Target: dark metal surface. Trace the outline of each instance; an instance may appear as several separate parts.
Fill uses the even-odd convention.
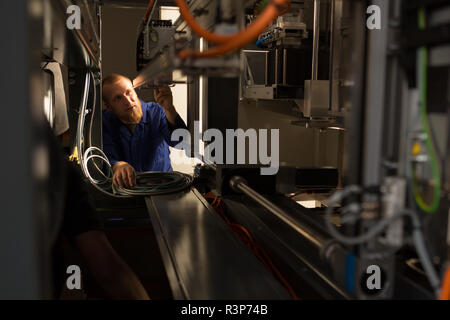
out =
[[[262,246],[269,255],[273,262],[293,288],[299,297],[303,299],[350,299],[351,295],[344,291],[341,285],[333,280],[333,274],[342,275],[345,268],[345,263],[337,263],[331,266],[320,257],[320,251],[309,241],[304,239],[298,232],[282,221],[276,216],[255,202],[251,201],[244,195],[235,195],[224,198],[227,210],[227,216],[232,220],[242,225],[250,232],[257,243]],[[294,219],[321,233],[323,237],[327,235],[321,231],[321,222],[316,213],[303,208],[289,199],[282,196],[268,198],[274,202]]]
[[[284,210],[280,208],[275,204],[267,199],[257,192],[250,187],[248,185],[241,177],[235,176],[230,181],[233,189],[238,190],[242,192],[276,216],[285,223],[289,225],[293,229],[310,242],[317,248],[321,249],[326,240],[321,235],[316,233],[290,217]]]
[[[341,68],[343,68],[343,82],[353,84],[350,86],[342,86],[341,91],[343,95],[343,105],[351,105],[351,112],[346,111],[348,118],[346,125],[349,130],[346,138],[344,154],[345,154],[344,165],[344,184],[361,184],[361,170],[363,141],[362,136],[362,132],[364,124],[363,109],[363,105],[365,81],[364,72],[366,69],[359,67],[365,65],[366,50],[365,45],[366,40],[365,15],[366,8],[362,1],[349,1],[344,5],[343,18],[355,17],[345,26],[346,36],[343,36],[342,49],[343,52],[351,52],[351,54],[343,54],[343,62]]]
[[[39,67],[43,25],[42,16],[42,1],[29,0],[27,1],[1,1],[0,6],[2,17],[0,24],[0,33],[2,41],[2,49],[0,55],[3,64],[0,83],[3,90],[2,99],[2,115],[4,120],[0,130],[3,139],[0,163],[3,169],[1,175],[2,180],[9,182],[1,187],[2,199],[0,233],[0,299],[48,299],[52,297],[51,286],[51,244],[50,233],[54,232],[56,216],[49,200],[49,175],[52,171],[48,164],[52,156],[50,146],[47,141],[44,119],[42,72]]]
[[[184,192],[168,195],[155,196],[146,198],[146,203],[160,249],[173,294],[175,299],[290,299],[285,290],[232,232],[211,207],[196,190],[192,189]]]

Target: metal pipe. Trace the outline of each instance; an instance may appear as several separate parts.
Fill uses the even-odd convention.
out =
[[[333,71],[334,65],[333,61],[334,57],[334,46],[335,40],[334,42],[335,26],[335,0],[331,0],[331,6],[330,10],[331,14],[330,20],[331,18],[330,29],[330,46],[329,79],[329,111],[333,110],[332,109],[333,95],[334,69]]]
[[[295,220],[290,216],[282,209],[248,186],[246,180],[239,176],[235,176],[230,179],[230,185],[233,190],[241,192],[248,196],[269,211],[280,219],[300,234],[316,247],[320,250],[324,245],[327,239],[326,239],[321,235],[313,231],[308,227],[301,223]]]
[[[318,70],[318,57],[319,49],[320,27],[320,0],[314,0],[314,20],[313,37],[313,41],[312,74],[312,80],[317,80]]]
[[[79,109],[78,120],[76,144],[77,146],[78,158],[80,162],[82,170],[85,176],[87,175],[82,164],[83,162],[83,156],[84,134],[84,124],[86,112],[86,109],[88,101],[90,86],[90,77],[91,75],[89,71],[87,71],[86,74],[83,94],[80,107]]]
[[[158,0],[155,0],[154,4],[151,11],[146,24],[146,27],[148,27],[150,23],[150,21],[153,15],[155,9],[157,5]]]
[[[99,36],[95,27],[95,24],[93,18],[89,9],[89,4],[87,0],[84,0],[84,2],[86,9],[87,14],[89,19],[88,19],[94,34],[96,40],[98,44],[100,40],[99,37]]]

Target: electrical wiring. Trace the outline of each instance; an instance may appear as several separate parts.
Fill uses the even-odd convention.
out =
[[[94,184],[101,184],[108,183],[112,182],[112,178],[113,174],[110,163],[106,156],[100,148],[90,146],[86,151],[85,151],[83,163],[85,170],[86,170],[88,179]],[[95,166],[98,170],[100,174],[104,177],[104,180],[99,180],[95,179],[91,176],[89,171],[88,168],[88,163],[90,159],[94,159],[94,158],[102,160],[107,164],[108,171],[108,175],[104,175],[106,174],[96,166]],[[92,154],[90,154],[94,152],[96,152],[100,153],[100,155]]]
[[[210,42],[218,44],[224,43],[232,39],[236,35],[221,35],[215,34],[205,29],[198,24],[195,19],[190,12],[185,0],[175,0],[176,5],[179,6],[180,14],[187,23],[194,33],[195,32],[199,36],[204,38]]]
[[[269,35],[267,35],[257,40],[255,45],[260,48],[266,48],[266,47],[262,45],[262,42],[272,37]]]
[[[348,188],[335,192],[328,200],[328,206],[325,213],[325,220],[327,228],[330,233],[334,238],[342,243],[349,245],[356,245],[364,243],[372,239],[376,236],[383,232],[388,225],[401,216],[406,214],[403,212],[399,212],[393,215],[388,218],[382,220],[368,231],[364,234],[356,237],[350,237],[342,235],[335,227],[332,221],[332,213],[334,205],[352,193],[361,193],[362,189],[357,186],[349,186]],[[347,206],[344,211],[348,210],[349,212],[358,214],[361,206]],[[345,215],[341,220],[342,222],[346,220]]]
[[[329,199],[328,207],[327,207],[325,215],[325,221],[327,229],[332,236],[338,241],[347,245],[357,245],[362,244],[372,239],[383,232],[393,221],[407,215],[411,219],[413,227],[412,235],[415,248],[419,258],[423,266],[426,275],[436,297],[439,297],[440,291],[440,283],[439,278],[426,248],[420,221],[415,211],[405,209],[394,214],[385,219],[382,220],[368,230],[365,234],[354,237],[345,236],[338,231],[332,222],[332,212],[334,205],[341,201],[346,197],[352,194],[357,194],[363,191],[359,186],[352,185],[334,193]]]
[[[157,43],[159,42],[159,34],[157,30],[156,30],[152,27],[150,27],[149,30],[149,37],[152,42]]]
[[[256,14],[258,14],[264,10],[267,5],[269,1],[270,0],[264,0],[260,1],[257,5]]]
[[[91,110],[90,121],[88,138],[89,140],[89,149],[93,146],[92,143],[92,129],[95,112],[97,104],[97,87],[96,87],[94,75],[91,72],[91,78],[93,81],[93,104]],[[99,169],[96,162],[93,163],[96,168],[100,173],[102,175],[106,177],[101,169]],[[86,149],[84,156],[85,159],[88,154],[89,154]],[[102,155],[106,158],[106,156]]]
[[[420,118],[423,130],[425,134],[425,141],[427,152],[430,157],[430,162],[433,179],[433,199],[431,204],[426,203],[419,191],[416,180],[413,172],[413,192],[415,200],[420,209],[428,213],[434,213],[439,207],[440,201],[441,179],[439,169],[436,158],[436,152],[431,138],[431,134],[427,116],[427,69],[428,51],[426,47],[421,47],[418,52],[419,56],[419,80],[420,102]],[[420,9],[418,13],[418,25],[420,30],[424,30],[426,25],[425,18],[425,13],[424,9]]]
[[[91,72],[91,77],[93,81],[93,103],[91,111],[90,121],[89,130],[89,145],[91,148],[92,144],[92,131],[93,121],[95,113],[97,97],[97,90],[94,77],[92,73]]]
[[[94,147],[89,147],[85,152],[83,162],[82,164],[83,172],[86,172],[86,176],[94,187],[99,191],[104,194],[116,198],[128,198],[131,196],[118,195],[113,192],[112,187],[112,180],[113,172],[109,161],[106,156],[100,148]],[[106,165],[108,171],[108,175],[106,175],[96,166],[97,169],[106,180],[98,180],[93,178],[89,172],[88,163],[90,159],[98,159],[103,160]],[[97,151],[101,155],[90,154]]]
[[[83,162],[83,169],[87,174],[87,176],[91,183],[93,185],[102,192],[110,196],[122,198],[128,198],[134,196],[145,196],[165,194],[181,191],[188,188],[192,184],[193,178],[189,175],[174,171],[175,172],[142,172],[136,174],[136,186],[130,189],[126,188],[117,187],[112,183],[113,171],[107,157],[102,150],[96,147],[90,147],[85,152]],[[105,163],[108,172],[107,175],[97,168],[103,177],[105,179],[101,180],[93,178],[88,169],[88,162],[92,159],[100,159]],[[92,154],[97,151],[100,154]],[[101,184],[105,188],[100,188]]]
[[[84,125],[87,105],[88,103],[88,95],[90,87],[90,82],[91,76],[90,72],[86,72],[84,89],[81,103],[80,110],[78,114],[78,121],[76,141],[77,150],[79,163],[82,164],[83,151],[84,139]],[[83,166],[81,166],[83,172],[86,177],[87,175],[84,170]]]
[[[97,180],[93,179],[90,173],[87,165],[89,160],[93,158],[98,158],[98,156],[89,156],[90,152],[96,151],[101,153],[101,159],[105,161],[110,167],[108,159],[100,149],[91,146],[92,140],[91,136],[92,134],[92,123],[94,114],[95,106],[95,101],[94,103],[93,110],[91,114],[91,122],[89,130],[89,142],[90,146],[87,150],[83,152],[84,142],[84,133],[85,119],[88,101],[88,98],[90,87],[91,78],[93,81],[93,76],[91,72],[87,72],[85,78],[85,84],[80,109],[78,113],[78,122],[76,139],[76,143],[79,163],[80,163],[81,169],[85,177],[87,177],[91,183],[95,188],[101,192],[110,196],[115,196],[115,195],[102,188],[98,186]],[[96,100],[96,94],[95,81],[94,84],[94,97]],[[101,172],[101,171],[94,162],[96,168]]]
[[[82,173],[89,179],[91,183],[95,188],[101,192],[110,196],[114,196],[119,197],[104,189],[99,187],[95,180],[91,176],[87,165],[89,160],[95,157],[89,157],[89,154],[94,151],[100,152],[102,156],[101,158],[108,164],[110,169],[109,162],[103,152],[99,149],[91,146],[92,142],[92,125],[95,107],[95,101],[94,102],[93,109],[91,115],[91,121],[89,129],[89,141],[90,147],[83,153],[84,143],[84,135],[85,119],[87,108],[90,86],[91,78],[94,82],[94,101],[96,98],[96,90],[94,78],[91,72],[87,72],[85,78],[85,84],[82,98],[79,112],[78,113],[78,120],[76,140],[76,147],[78,155],[78,159],[81,167]],[[101,171],[94,162],[96,168],[101,172]]]
[[[195,33],[211,42],[221,44],[221,45],[206,51],[201,52],[185,49],[179,52],[178,57],[183,60],[189,57],[196,58],[202,58],[213,57],[234,51],[244,46],[257,38],[260,33],[278,16],[283,12],[282,7],[286,5],[291,0],[272,0],[266,7],[263,13],[249,26],[245,29],[233,35],[219,35],[211,33],[196,23],[195,19],[191,15],[187,6],[185,0],[174,0],[180,9],[180,13]]]
[[[145,196],[165,194],[181,191],[187,188],[192,184],[193,178],[189,175],[179,172],[174,171],[172,172],[144,172],[136,174],[136,179],[137,185],[131,189],[113,186],[113,191],[119,195],[136,196]]]

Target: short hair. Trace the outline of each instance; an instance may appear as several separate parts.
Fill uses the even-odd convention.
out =
[[[122,79],[126,79],[130,81],[132,83],[131,79],[123,75],[113,73],[104,78],[102,82],[102,90],[105,85],[113,84],[117,82]],[[105,103],[108,103],[107,98],[105,95],[103,89],[102,92],[102,98]]]

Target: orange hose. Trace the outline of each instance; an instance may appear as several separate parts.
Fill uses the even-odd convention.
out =
[[[252,242],[253,242],[253,238],[252,237],[246,228],[239,224],[233,223],[231,223],[231,225],[232,227],[242,231],[248,239]]]
[[[192,16],[183,16],[183,17],[195,32],[206,39],[212,42],[221,43],[221,45],[203,52],[198,52],[186,49],[181,51],[178,55],[180,59],[184,59],[190,57],[198,58],[203,57],[213,57],[234,51],[244,46],[257,38],[260,33],[265,29],[274,18],[281,14],[281,8],[290,0],[272,0],[266,7],[266,8],[256,21],[244,30],[230,36],[219,36],[209,32],[197,24],[193,26],[190,24],[194,21]],[[184,9],[188,9],[184,0],[174,0],[180,8],[180,14],[183,5],[185,6]],[[182,10],[185,14],[189,10]]]
[[[448,267],[444,276],[443,282],[442,285],[440,300],[450,300],[450,267]]]
[[[175,0],[175,2],[179,8],[180,14],[190,27],[195,33],[211,42],[220,44],[228,41],[236,35],[219,35],[212,33],[205,29],[197,23],[195,19],[191,14],[185,0]]]

